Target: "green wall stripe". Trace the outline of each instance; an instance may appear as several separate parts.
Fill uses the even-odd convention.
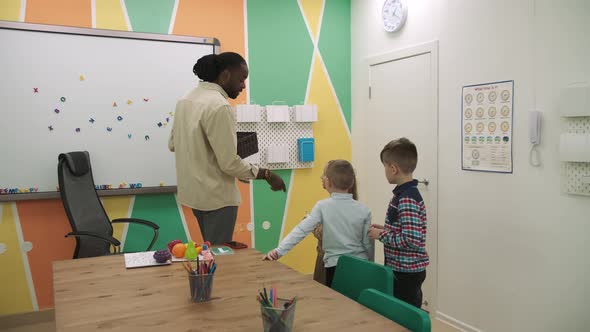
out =
[[[177,238],[187,243],[187,238],[186,234],[175,198],[174,194],[160,194],[156,195],[136,195],[132,213],[132,218],[144,219],[155,223],[160,227],[159,232],[159,236],[152,250],[158,250],[167,248],[167,243],[172,240]],[[129,224],[124,247],[124,252],[144,251],[151,240],[153,235],[151,228],[141,225],[133,224]]]
[[[272,1],[258,0],[247,0],[248,52],[250,75],[250,102],[262,105],[271,104],[276,101],[282,101],[289,105],[300,104],[304,102],[309,74],[313,53],[313,44],[308,32],[301,12],[296,0],[276,0]]]
[[[287,201],[287,193],[281,192],[275,192],[271,191],[269,185],[264,181],[258,180],[253,182],[253,204],[254,208],[253,215],[255,230],[255,248],[259,251],[265,253],[274,248],[278,245]],[[292,170],[276,170],[275,172],[283,178],[287,188],[289,188]],[[262,225],[264,221],[269,221],[271,226],[268,230],[263,229]]]
[[[173,0],[125,0],[125,3],[129,19],[133,31],[138,32],[143,32],[167,34],[168,32],[175,1]]]
[[[347,122],[349,130],[351,127],[351,12],[351,7],[350,0],[325,0],[325,5],[318,47],[320,51],[342,109],[343,114]]]

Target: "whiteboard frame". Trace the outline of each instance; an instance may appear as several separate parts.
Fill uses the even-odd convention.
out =
[[[221,50],[220,42],[217,38],[209,37],[199,37],[176,35],[170,35],[136,32],[72,27],[5,21],[0,20],[0,29],[33,31],[38,32],[55,33],[99,37],[145,40],[195,44],[211,45],[215,54],[219,54]],[[120,189],[116,188],[101,190],[96,190],[98,195],[102,197],[107,196],[116,196],[146,194],[174,193],[178,190],[176,186],[164,186],[160,187],[131,188]],[[28,200],[49,199],[56,199],[61,197],[59,191],[51,192],[24,193],[0,195],[0,202]]]

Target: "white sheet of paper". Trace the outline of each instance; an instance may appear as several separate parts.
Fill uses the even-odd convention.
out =
[[[167,265],[173,263],[169,260],[164,263],[157,263],[153,256],[156,251],[147,251],[149,252],[127,253],[124,254],[126,268],[134,268],[150,266]]]

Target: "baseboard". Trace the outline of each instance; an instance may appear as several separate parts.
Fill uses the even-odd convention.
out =
[[[13,328],[22,326],[35,324],[47,322],[55,320],[55,314],[54,309],[45,310],[30,312],[19,314],[8,315],[0,316],[0,326],[3,328]]]
[[[483,332],[483,331],[463,322],[456,319],[439,311],[436,311],[435,318],[440,321],[457,329],[463,332]]]

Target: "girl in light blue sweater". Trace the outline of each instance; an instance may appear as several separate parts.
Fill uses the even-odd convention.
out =
[[[332,160],[327,164],[321,177],[323,188],[330,193],[330,198],[318,201],[308,216],[303,220],[282,240],[277,248],[270,251],[264,256],[265,260],[276,260],[288,253],[291,249],[312,232],[317,225],[321,224],[323,229],[323,238],[322,245],[324,253],[324,261],[326,276],[326,285],[330,287],[338,259],[341,255],[350,255],[369,260],[373,260],[374,246],[367,233],[371,224],[371,213],[367,206],[353,198],[351,191],[356,181],[354,170],[351,164],[345,160]]]

